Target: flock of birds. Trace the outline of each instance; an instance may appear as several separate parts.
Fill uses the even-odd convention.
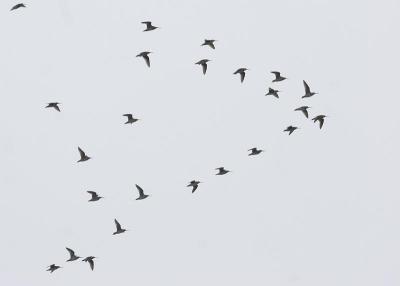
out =
[[[85,258],[79,256],[70,248],[66,247],[69,255],[68,263],[83,258],[82,261],[89,263],[91,270],[94,270],[94,262],[95,256],[88,256]],[[301,98],[309,98],[319,93],[312,92],[308,84],[303,79],[303,82],[305,93]],[[149,68],[151,66],[150,55],[151,51],[143,51],[135,57],[142,57]],[[204,76],[207,72],[208,64],[207,63],[211,61],[207,59],[202,59],[194,64],[201,66]],[[236,75],[240,75],[240,81],[243,82],[245,80],[247,68],[239,68],[232,74]],[[149,21],[140,22],[147,27],[142,32],[149,32],[157,29],[160,27],[155,26]],[[116,229],[113,235],[121,234],[127,231],[127,230],[123,228],[116,218],[114,220]],[[79,146],[78,148],[80,159],[76,162],[84,162],[91,159]],[[86,191],[91,197],[88,202],[94,202],[104,198],[93,191]],[[323,126],[326,115],[318,115],[311,119],[316,123],[318,121],[320,130]],[[272,71],[275,77],[272,81],[273,83],[285,81],[287,78],[283,76],[277,71]],[[216,49],[215,44],[216,40],[206,38],[201,46],[207,46],[212,49]],[[191,188],[191,192],[194,193],[198,188],[201,181],[193,180],[186,186]],[[143,189],[139,185],[135,185],[140,196],[135,200],[142,200],[150,196],[145,194]],[[127,118],[126,124],[132,124],[139,120],[131,114],[123,114],[123,116]],[[61,111],[59,102],[51,102],[47,104],[46,108],[53,108],[60,113]],[[308,120],[309,116],[308,112],[309,106],[302,106],[295,109],[294,111],[301,111]],[[279,91],[270,87],[265,95],[267,96],[271,95],[279,99]],[[248,150],[250,152],[248,156],[255,156],[265,151],[255,147]],[[214,175],[225,175],[232,171],[220,167],[215,169],[218,172]],[[299,127],[290,125],[284,131],[291,135]],[[62,267],[52,263],[47,270],[51,273]],[[26,4],[21,3],[12,7],[11,11],[22,8],[26,8]]]

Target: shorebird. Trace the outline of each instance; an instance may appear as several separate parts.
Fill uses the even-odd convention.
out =
[[[195,63],[195,64],[203,66],[202,67],[203,73],[205,76],[207,69],[207,62],[211,61],[207,59],[202,59],[204,60],[201,60]]]
[[[144,194],[144,190],[138,185],[137,184],[135,185],[137,189],[139,192],[139,197],[135,200],[141,200],[146,199],[149,195]]]
[[[127,230],[125,229],[123,229],[118,221],[116,219],[114,220],[116,227],[116,231],[112,234],[114,235],[123,233]]]
[[[104,197],[99,196],[96,192],[92,191],[87,191],[87,194],[88,192],[91,196],[91,200],[90,198],[89,202],[97,201],[101,199],[102,198]]]
[[[60,111],[60,109],[58,105],[61,103],[55,102],[50,102],[52,103],[48,103],[48,105],[44,108],[53,108],[57,110],[59,113]]]
[[[74,254],[76,253],[71,249],[67,247],[66,248],[66,249],[69,253],[70,257],[67,261],[67,262],[74,261],[80,258],[82,258]]]
[[[311,108],[308,106],[302,106],[300,107],[295,109],[294,111],[302,111],[302,112],[305,116],[307,119],[309,116],[307,109]]]
[[[146,29],[143,32],[155,30],[156,29],[160,27],[153,26],[151,21],[145,21],[141,22],[141,23],[146,25]]]
[[[131,114],[124,114],[122,115],[127,117],[127,122],[126,120],[125,124],[132,124],[140,119],[133,118],[133,115]]]
[[[289,126],[283,131],[285,132],[289,132],[289,136],[290,135],[297,129],[299,128],[294,126]]]
[[[212,49],[216,49],[215,48],[214,42],[217,40],[213,40],[205,39],[203,44],[200,46],[206,46],[206,45],[212,48]]]
[[[97,258],[93,256],[89,256],[87,257],[81,261],[88,262],[92,271],[94,270],[94,259]]]
[[[245,72],[249,70],[246,68],[240,68],[233,73],[235,74],[240,74],[240,78],[241,82],[243,82],[245,78]]]
[[[10,11],[11,11],[21,8],[26,8],[25,4],[21,3],[18,4],[12,7]]]
[[[76,162],[83,162],[88,160],[92,158],[88,156],[87,156],[83,150],[79,147],[78,146],[78,150],[80,154],[81,159]]]
[[[219,168],[214,169],[219,171],[218,172],[216,175],[224,175],[232,171],[227,170],[223,167],[219,167]]]
[[[321,129],[324,123],[324,118],[328,117],[324,115],[319,115],[317,116],[312,119],[314,122],[315,123],[317,121],[319,121],[319,125],[320,129]]]
[[[278,93],[281,91],[277,90],[272,89],[274,88],[269,88],[269,90],[267,94],[265,94],[265,96],[272,95],[277,98],[279,98],[279,97]]]
[[[52,273],[56,270],[60,268],[61,268],[61,267],[54,264],[51,264],[46,271],[50,271],[50,273]]]
[[[264,151],[265,150],[258,149],[255,147],[250,149],[247,151],[251,151],[250,155],[249,153],[248,156],[257,155]]]
[[[271,73],[275,75],[275,79],[271,82],[279,82],[285,80],[286,78],[281,76],[280,72],[276,71],[272,71]]]
[[[307,83],[303,80],[303,83],[305,91],[305,95],[301,97],[304,98],[310,97],[316,94],[319,94],[315,92],[311,92],[310,89],[310,88]]]
[[[192,193],[194,193],[198,187],[198,185],[202,182],[194,180],[193,180],[186,186],[188,187],[192,187]]]
[[[136,57],[142,57],[145,61],[147,66],[150,67],[150,61],[149,54],[153,53],[152,52],[146,51],[144,52],[139,53],[141,54],[136,55]]]

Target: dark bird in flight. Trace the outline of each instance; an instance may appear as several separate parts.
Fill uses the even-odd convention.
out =
[[[122,115],[127,117],[127,122],[126,120],[125,124],[132,124],[140,119],[133,118],[133,115],[131,114],[124,114]]]
[[[241,82],[243,82],[245,78],[245,72],[249,70],[246,68],[240,68],[233,73],[235,74],[240,74],[240,78]]]
[[[92,271],[94,270],[94,259],[97,258],[93,256],[89,256],[87,257],[81,261],[88,262]]]
[[[50,273],[52,273],[56,270],[60,268],[61,268],[61,267],[54,264],[51,264],[46,271],[50,271]]]
[[[66,249],[69,253],[70,257],[67,261],[67,262],[74,261],[80,258],[82,258],[74,254],[76,253],[71,249],[67,247],[66,248]]]
[[[146,25],[146,29],[143,32],[155,30],[156,29],[160,27],[153,26],[151,21],[145,21],[141,22],[141,23]]]
[[[96,192],[92,191],[87,191],[87,194],[88,192],[91,196],[91,200],[90,198],[89,202],[97,201],[101,199],[102,198],[104,197],[99,196]]]
[[[314,95],[319,93],[313,92],[311,92],[310,88],[307,83],[303,80],[303,83],[305,91],[305,95],[301,97],[304,98],[305,98],[313,96]]]
[[[60,111],[60,109],[58,105],[61,103],[55,102],[50,102],[52,103],[47,103],[49,104],[45,107],[48,108],[53,108],[57,110],[59,113]]]
[[[88,160],[92,158],[88,156],[87,156],[83,150],[79,147],[78,146],[78,150],[80,154],[81,159],[76,162],[83,162]]]
[[[145,61],[148,67],[150,67],[150,61],[149,54],[153,53],[152,52],[146,51],[144,52],[139,53],[141,54],[136,55],[136,57],[142,57]]]
[[[136,187],[139,193],[139,197],[135,200],[141,200],[146,199],[149,195],[144,194],[144,190],[138,185],[136,183]]]
[[[21,8],[26,8],[25,4],[21,3],[18,4],[12,7],[10,11],[11,11]]]
[[[214,42],[217,40],[213,40],[205,39],[203,44],[200,46],[208,46],[212,48],[212,49],[216,49],[215,48]]]
[[[302,111],[302,112],[305,116],[307,119],[309,116],[307,108],[308,109],[311,107],[307,106],[302,106],[300,107],[295,109],[294,111]]]
[[[192,187],[192,193],[194,193],[198,187],[198,185],[202,182],[194,180],[193,180],[186,186],[188,187]]]
[[[283,131],[285,132],[289,132],[289,136],[290,135],[297,129],[299,128],[294,126],[289,126]]]
[[[116,219],[114,220],[116,227],[116,231],[112,234],[114,235],[123,233],[127,230],[125,229],[123,229],[118,221]]]
[[[271,82],[278,82],[282,81],[286,79],[285,77],[281,76],[280,72],[276,71],[272,71],[271,73],[275,75],[275,79]]]
[[[248,154],[248,156],[256,155],[259,155],[260,153],[264,151],[265,150],[258,149],[255,147],[248,150],[249,151],[252,153]]]
[[[223,167],[219,167],[219,168],[214,169],[219,171],[218,172],[216,175],[224,175],[232,171],[227,170]]]
[[[269,90],[267,94],[265,94],[265,96],[272,95],[277,98],[279,98],[279,97],[278,93],[281,91],[277,90],[272,89],[274,88],[269,88]]]
[[[323,115],[319,115],[317,116],[312,119],[314,122],[315,123],[317,121],[319,121],[319,125],[320,129],[321,129],[324,123],[324,119],[328,116]]]
[[[207,62],[211,61],[207,59],[202,59],[204,60],[201,60],[195,63],[195,64],[203,66],[202,67],[203,73],[205,76],[207,69]]]

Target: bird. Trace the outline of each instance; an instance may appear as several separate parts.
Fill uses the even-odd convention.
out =
[[[92,158],[88,156],[87,156],[83,150],[79,147],[78,146],[78,150],[80,154],[81,159],[76,162],[83,162],[88,160]]]
[[[21,8],[26,8],[25,4],[21,3],[17,4],[16,5],[12,7],[10,11],[11,11]]]
[[[316,94],[319,94],[315,92],[311,92],[310,89],[310,88],[307,83],[303,80],[303,83],[305,91],[305,95],[301,97],[304,98],[310,97]]]
[[[319,125],[320,129],[321,129],[324,123],[324,119],[328,116],[323,115],[319,115],[317,116],[312,119],[314,122],[315,123],[317,121],[319,121]]]
[[[217,40],[205,39],[203,44],[200,46],[206,46],[206,45],[212,48],[212,49],[216,49],[215,48],[214,42]]]
[[[143,32],[155,30],[156,29],[160,27],[153,26],[151,21],[145,21],[141,22],[141,23],[146,25],[146,29]]]
[[[245,78],[245,72],[249,70],[246,68],[240,68],[233,73],[234,74],[240,74],[240,78],[241,82],[243,82]]]
[[[114,220],[116,227],[116,231],[112,234],[114,235],[123,233],[127,230],[125,229],[123,229],[120,224],[115,218]]]
[[[194,193],[198,187],[198,185],[202,182],[194,180],[193,180],[186,186],[188,187],[192,187],[192,193]]]
[[[137,189],[139,192],[139,197],[135,200],[141,200],[146,199],[149,195],[144,194],[144,190],[138,185],[137,184],[135,185]]]
[[[276,90],[272,88],[269,88],[267,95],[266,93],[265,96],[272,95],[277,98],[279,98],[279,97],[278,93],[281,91],[277,90]]]
[[[289,136],[290,135],[297,129],[299,128],[294,126],[289,126],[283,131],[285,132],[289,132]]]
[[[74,261],[80,258],[82,258],[74,254],[76,253],[71,249],[67,247],[66,248],[66,249],[69,253],[70,257],[67,261],[67,262]]]
[[[127,117],[127,122],[126,120],[125,124],[132,124],[140,119],[133,118],[133,115],[131,114],[124,114],[122,115]]]
[[[250,156],[255,155],[259,155],[260,153],[264,151],[265,150],[258,149],[255,147],[250,149],[247,151],[251,151],[251,153],[247,155]]]
[[[307,119],[309,116],[307,109],[311,108],[308,106],[302,106],[300,107],[295,109],[294,111],[302,111],[302,112],[305,116]]]
[[[92,271],[94,270],[94,259],[97,258],[93,256],[89,256],[87,257],[81,261],[88,262]]]
[[[202,59],[204,60],[201,60],[195,63],[195,64],[203,66],[202,67],[203,73],[205,76],[207,69],[207,62],[211,61],[207,59]]]
[[[50,102],[52,103],[48,103],[48,105],[44,108],[53,108],[57,110],[59,113],[60,111],[60,109],[58,105],[61,103],[58,102]]]
[[[97,201],[101,199],[102,198],[104,197],[99,196],[96,192],[92,191],[87,191],[87,194],[88,192],[91,196],[91,200],[90,198],[89,202]]]
[[[50,273],[52,273],[56,270],[60,268],[61,268],[61,267],[54,264],[51,264],[46,271],[50,271]]]
[[[216,175],[224,175],[232,171],[227,170],[223,167],[219,167],[219,168],[214,169],[219,171],[218,172]]]
[[[148,67],[150,67],[150,61],[149,54],[153,53],[152,52],[146,51],[144,52],[139,53],[141,54],[136,55],[136,57],[142,57],[145,61]]]
[[[276,71],[272,71],[271,73],[275,75],[275,79],[271,82],[279,82],[285,80],[286,78],[281,76],[280,72]]]

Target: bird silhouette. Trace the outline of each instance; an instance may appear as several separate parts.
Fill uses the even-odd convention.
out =
[[[275,79],[271,82],[278,82],[282,81],[286,79],[286,77],[281,76],[280,72],[276,71],[272,71],[271,73],[275,75]]]
[[[16,5],[12,7],[10,11],[11,11],[21,8],[26,8],[25,4],[21,3],[17,4]]]
[[[78,146],[78,150],[80,154],[81,159],[76,162],[83,162],[88,160],[92,158],[88,156],[87,156],[83,150],[79,147]]]
[[[216,175],[224,175],[232,171],[227,170],[223,167],[219,167],[219,168],[214,169],[219,171],[218,172]]]
[[[66,249],[69,253],[70,257],[67,261],[67,262],[74,261],[80,258],[82,258],[74,254],[76,253],[71,249],[67,247],[66,248]]]
[[[122,115],[127,117],[127,122],[126,120],[125,124],[132,124],[140,119],[133,118],[133,115],[131,114],[124,114]]]
[[[94,259],[97,258],[93,256],[89,256],[87,257],[81,261],[88,262],[92,271],[94,270]]]
[[[112,234],[114,235],[123,233],[127,230],[125,229],[123,229],[118,221],[116,219],[114,220],[116,227],[116,231]]]
[[[50,273],[52,273],[56,270],[60,268],[61,268],[61,267],[54,264],[51,264],[46,271],[50,271]]]
[[[283,131],[285,132],[289,132],[289,136],[290,135],[297,129],[299,128],[294,126],[289,126]]]
[[[277,90],[276,90],[272,88],[269,88],[267,95],[266,93],[265,96],[272,95],[277,98],[279,98],[279,97],[278,93],[281,91]]]
[[[92,191],[87,191],[87,194],[88,192],[91,196],[91,200],[90,198],[89,202],[97,201],[103,198],[104,197],[99,196],[96,192]]]
[[[141,200],[146,199],[149,195],[144,194],[144,190],[138,185],[137,184],[135,185],[139,193],[139,197],[135,200]]]
[[[320,129],[321,129],[324,123],[324,121],[327,116],[323,115],[319,115],[317,116],[312,119],[314,122],[314,124],[317,120],[319,123],[319,125]]]
[[[311,92],[310,88],[307,83],[303,80],[303,83],[305,91],[305,95],[301,97],[304,98],[311,97],[316,94],[319,94],[315,92]]]
[[[146,51],[144,52],[139,53],[141,54],[136,55],[136,57],[142,57],[145,61],[147,66],[150,67],[150,61],[149,54],[153,53],[152,52]]]
[[[198,185],[202,182],[194,180],[193,180],[186,186],[188,187],[192,187],[192,193],[194,193],[198,187]]]
[[[202,59],[204,60],[201,60],[195,63],[195,64],[203,66],[202,67],[203,73],[205,76],[207,69],[207,62],[211,61],[207,59]]]
[[[141,22],[141,23],[146,25],[146,29],[143,32],[155,30],[156,29],[160,27],[153,26],[151,21],[145,21]]]
[[[215,48],[214,42],[217,40],[205,39],[203,44],[200,46],[208,46],[212,48],[212,49],[216,49]]]
[[[240,74],[240,78],[241,82],[243,82],[245,78],[246,72],[247,71],[249,70],[246,68],[240,68],[236,70],[233,74]]]
[[[49,104],[45,107],[48,108],[53,108],[59,112],[60,112],[60,109],[58,105],[61,103],[55,102],[50,102],[52,103],[47,103]]]
[[[249,151],[252,153],[248,154],[248,156],[258,155],[265,150],[258,149],[255,147],[248,150]]]
[[[307,119],[309,116],[307,109],[311,108],[308,106],[302,106],[300,107],[295,109],[294,111],[302,111],[302,112],[305,116]]]

